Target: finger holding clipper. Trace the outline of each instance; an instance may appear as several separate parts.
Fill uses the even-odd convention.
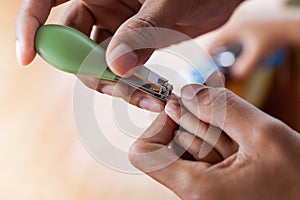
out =
[[[237,145],[224,133],[218,128],[203,122],[190,112],[182,105],[180,105],[179,101],[174,99],[174,96],[171,101],[168,102],[165,108],[165,111],[171,119],[188,132],[192,137],[200,139],[204,141],[209,145],[216,149],[216,150],[221,156],[223,160],[237,151]],[[188,146],[191,144],[186,144],[183,146]],[[196,153],[192,153],[193,156]],[[184,141],[189,141],[188,139]]]
[[[71,73],[76,75],[90,88],[109,95],[122,98],[126,101],[134,105],[147,110],[158,112],[163,110],[164,102],[167,101],[169,96],[173,90],[173,86],[167,80],[145,67],[136,72],[133,77],[123,78],[119,77],[109,70],[105,58],[105,49],[98,45],[83,33],[73,28],[59,25],[45,25],[38,30],[35,40],[35,46],[38,53],[43,59],[56,68],[65,72]]]
[[[165,37],[163,32],[158,28],[169,28],[175,25],[177,21],[184,12],[179,9],[183,9],[182,4],[180,3],[168,0],[160,0],[154,1],[150,0],[146,0],[137,14],[129,19],[119,27],[108,47],[106,59],[111,69],[117,76],[128,77],[137,70],[137,66],[143,65],[149,58],[155,49],[161,48],[177,42],[169,37]]]

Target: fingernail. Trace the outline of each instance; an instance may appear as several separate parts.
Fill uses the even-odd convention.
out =
[[[181,95],[182,99],[191,101],[192,100],[193,100],[200,91],[206,89],[206,87],[202,85],[197,85],[193,84],[195,85],[188,85],[182,88],[181,93]]]
[[[178,109],[178,105],[174,103],[170,102],[168,102],[165,108],[166,112],[171,114],[172,113],[177,113]]]
[[[120,88],[116,85],[105,85],[101,88],[101,92],[105,94],[107,94],[111,96],[118,97],[123,97],[126,95],[122,92],[121,88]]]
[[[17,60],[20,66],[21,64],[22,66],[22,58],[21,60],[22,52],[22,47],[19,41],[20,40],[16,40],[16,54]]]
[[[157,103],[157,102],[152,99],[148,98],[144,98],[140,100],[139,105],[141,108],[154,112],[161,112],[163,109],[163,107]]]
[[[114,92],[115,87],[111,85],[106,85],[102,87],[101,90],[102,93],[107,94],[112,96]]]
[[[191,101],[196,100],[202,105],[209,105],[211,102],[211,97],[210,92],[208,88],[202,85],[188,85],[190,86],[186,86],[182,89],[181,93],[182,97],[181,95],[183,101]]]
[[[112,50],[112,51],[108,56],[108,65],[114,67],[116,67],[117,72],[124,74],[134,68],[138,63],[138,57],[137,55],[130,46],[124,43],[121,43]]]

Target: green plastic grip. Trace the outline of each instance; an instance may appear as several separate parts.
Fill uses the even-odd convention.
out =
[[[116,76],[113,72],[110,71],[107,65],[105,57],[105,50],[84,34],[77,30],[66,26],[50,24],[40,27],[36,34],[35,39],[35,48],[38,54],[45,60],[50,64],[60,70],[71,73],[109,80],[115,80]]]

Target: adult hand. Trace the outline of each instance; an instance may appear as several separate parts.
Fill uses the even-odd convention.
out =
[[[170,146],[178,155],[182,155],[182,157],[187,158],[194,160],[206,161],[212,164],[222,161],[230,156],[237,151],[238,147],[237,143],[230,138],[227,134],[217,127],[208,124],[200,120],[183,106],[181,99],[174,95],[172,95],[167,105],[166,106],[165,111],[170,118],[181,127],[175,133],[174,141]],[[225,77],[219,71],[215,71],[207,79],[205,84],[214,87],[224,87]],[[224,113],[218,113],[218,117],[225,115],[225,111]]]
[[[255,0],[251,1],[245,1],[236,9],[231,18],[225,25],[218,30],[214,40],[209,48],[209,50],[212,54],[217,47],[229,45],[229,44],[238,42],[243,46],[243,50],[232,69],[232,76],[238,79],[243,79],[250,75],[257,64],[277,50],[288,45],[300,45],[299,31],[300,17],[299,9],[294,7],[288,7],[285,3],[285,1],[279,0],[266,1]]]
[[[183,199],[288,199],[299,199],[300,177],[300,158],[298,155],[300,143],[300,135],[283,123],[264,113],[224,88],[211,88],[199,85],[190,85],[182,88],[182,96],[181,100],[185,108],[195,117],[208,124],[217,127],[222,130],[239,145],[238,151],[223,161],[214,164],[204,161],[191,161],[176,157],[175,153],[167,147],[173,139],[179,125],[175,123],[163,113],[159,117],[142,136],[133,144],[129,157],[134,166],[143,171],[153,178],[171,189]],[[166,107],[166,112],[174,119],[174,113],[181,112],[177,106],[173,106],[171,101]],[[159,168],[154,168],[164,161],[172,161],[169,165]],[[211,117],[223,113],[225,112],[225,118]],[[225,95],[225,106],[224,108],[224,97]]]
[[[107,59],[112,70],[118,75],[123,75],[129,71],[135,67],[144,63],[151,54],[153,50],[146,49],[135,51],[130,51],[134,47],[130,47],[132,40],[130,36],[129,30],[134,30],[138,28],[157,27],[161,27],[170,28],[181,32],[193,37],[217,27],[224,23],[227,20],[234,9],[242,0],[233,0],[222,2],[216,0],[202,1],[194,0],[187,2],[183,0],[146,0],[141,3],[137,0],[82,0],[78,1],[73,1],[65,16],[64,24],[75,28],[92,37],[95,41],[99,43],[115,34],[111,42],[107,52]],[[34,47],[34,39],[37,29],[44,24],[52,8],[68,1],[69,0],[24,0],[24,2],[17,21],[16,30],[16,42],[17,56],[20,64],[25,65],[29,64],[34,58],[36,53]],[[142,108],[150,109],[161,110],[163,106],[161,102],[140,93],[129,98],[129,93],[128,88],[122,85],[116,88],[113,84],[104,83],[96,84],[100,80],[80,77],[88,86],[106,94],[119,96]],[[143,34],[143,36],[138,42],[140,47],[145,47],[144,44],[151,39],[152,35]],[[116,60],[120,52],[128,52]],[[92,27],[95,27],[95,34],[91,35]],[[159,106],[152,106],[156,104]]]

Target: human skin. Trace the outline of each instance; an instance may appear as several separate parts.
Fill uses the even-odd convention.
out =
[[[193,160],[204,161],[213,164],[220,162],[231,156],[233,154],[237,152],[238,148],[238,144],[233,140],[223,131],[217,127],[210,125],[200,120],[194,115],[185,108],[180,98],[173,94],[170,99],[167,105],[166,110],[172,120],[178,125],[179,129],[175,133],[174,142],[171,143],[170,147],[179,155],[187,158]],[[219,71],[215,71],[207,79],[205,84],[214,87],[224,87],[225,78],[223,74]],[[172,112],[168,112],[171,108],[177,108]],[[225,112],[217,114],[220,116],[224,116]],[[200,154],[199,154],[202,147],[204,151]],[[186,152],[182,151],[186,150]]]
[[[181,140],[181,145],[185,146],[185,135],[178,131],[178,125],[174,121],[182,120],[179,104],[175,101],[170,101],[166,106],[165,110],[133,145],[130,151],[129,158],[133,165],[170,189],[183,199],[203,199],[207,200],[224,199],[270,199],[274,200],[289,199],[299,199],[300,177],[300,159],[299,155],[300,135],[282,122],[264,113],[226,89],[222,88],[212,88],[200,85],[190,85],[182,88],[182,105],[202,123],[210,124],[221,129],[233,140],[238,144],[238,151],[222,161],[214,164],[208,162],[210,154],[204,160],[192,161],[176,157],[175,153],[168,147],[171,140]],[[222,95],[226,95],[226,117],[224,123],[218,118],[212,118],[212,107],[216,108],[217,113],[224,112]],[[193,155],[200,151],[201,139],[197,137],[195,142],[186,149]],[[152,168],[170,159],[174,161],[168,165],[160,168]]]
[[[225,2],[214,0],[193,0],[189,1],[179,0],[148,0],[139,2],[138,0],[82,0],[80,1],[72,1],[69,10],[64,14],[65,18],[63,24],[78,29],[99,43],[114,35],[107,50],[107,61],[112,71],[121,76],[127,73],[133,73],[132,69],[145,63],[152,53],[153,49],[144,49],[136,51],[131,50],[130,43],[132,40],[131,36],[126,37],[127,32],[138,28],[155,27],[160,27],[172,29],[188,35],[190,37],[194,37],[216,28],[225,23],[235,8],[243,0],[230,0]],[[35,56],[34,41],[35,34],[38,28],[46,22],[52,8],[61,4],[68,2],[67,0],[24,0],[23,4],[18,17],[16,25],[16,52],[18,60],[21,65],[27,65],[32,62]],[[155,111],[161,111],[165,104],[138,91],[130,91],[127,86],[119,84],[117,86],[113,83],[86,77],[79,77],[86,85],[102,93],[120,97],[132,104],[145,109]],[[139,41],[139,45],[144,48],[143,44],[149,40],[149,35],[144,34],[146,36]],[[119,53],[121,50],[130,51],[117,59],[113,56]],[[93,35],[91,35],[93,27],[95,31]]]
[[[254,0],[252,1],[245,1],[237,8],[226,24],[216,31],[217,32],[210,47],[208,47],[210,52],[213,53],[216,48],[220,46],[225,46],[231,43],[240,43],[243,47],[243,53],[240,55],[232,69],[232,74],[235,79],[244,79],[248,77],[255,68],[259,62],[279,49],[288,46],[300,46],[300,39],[299,35],[300,31],[300,8],[285,5],[287,4],[282,0],[274,0],[266,1]]]

